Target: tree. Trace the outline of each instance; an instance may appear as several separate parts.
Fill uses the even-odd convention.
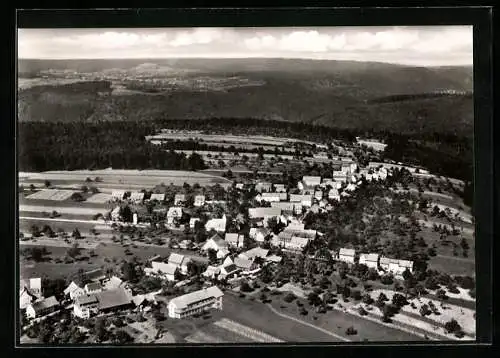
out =
[[[407,302],[406,298],[402,295],[397,293],[393,295],[392,302],[394,305],[400,308],[409,303]]]
[[[104,318],[100,318],[98,319],[97,319],[96,323],[93,329],[93,332],[96,336],[96,338],[98,342],[102,342],[107,340],[109,336],[109,333],[106,328],[106,323]]]
[[[45,180],[44,184],[46,188],[49,188],[51,186],[51,182],[49,180]]]
[[[210,248],[207,252],[209,260],[209,263],[215,263],[217,260],[217,253],[214,249]]]
[[[446,322],[444,327],[448,333],[456,333],[462,331],[462,327],[460,325],[455,319],[451,319],[450,321]]]
[[[66,254],[70,257],[74,259],[75,258],[79,256],[81,250],[78,245],[78,243],[74,243],[67,251]]]
[[[432,312],[427,304],[423,304],[420,309],[419,311],[422,316],[425,317],[426,315],[430,315]]]
[[[39,237],[41,235],[39,227],[36,225],[32,225],[31,228],[31,233],[33,237]]]
[[[288,293],[283,297],[285,298],[283,298],[285,302],[289,303],[296,299],[296,296],[292,293]]]
[[[355,328],[351,326],[349,327],[348,327],[345,333],[347,334],[345,335],[355,335],[357,334],[357,330],[355,329],[353,329]]]
[[[138,277],[134,264],[130,262],[124,262],[122,265],[121,269],[123,274],[124,281],[128,281],[133,283],[137,281]]]
[[[129,205],[125,205],[125,206],[120,208],[120,216],[124,222],[132,222],[133,220],[133,213]]]
[[[312,293],[309,293],[308,298],[309,304],[313,306],[319,306],[322,302],[320,298],[319,299],[319,295],[314,292],[310,292]]]
[[[71,195],[71,198],[73,201],[80,202],[85,200],[81,193],[77,192],[76,192]]]
[[[115,334],[113,341],[118,344],[124,344],[128,343],[133,342],[133,337],[132,337],[126,332],[122,330],[118,330]]]
[[[75,239],[81,239],[81,234],[79,230],[77,229],[79,228],[75,228],[72,233],[72,237]]]

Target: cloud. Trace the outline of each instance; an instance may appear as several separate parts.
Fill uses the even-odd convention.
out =
[[[131,29],[19,29],[18,34],[18,53],[20,58],[107,58],[130,57],[134,58],[187,57],[276,57],[338,59],[358,59],[384,62],[433,64],[472,64],[472,26],[446,26],[420,27],[399,27],[352,27],[280,28],[183,28]]]

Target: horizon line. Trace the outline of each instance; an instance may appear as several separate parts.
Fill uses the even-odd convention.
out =
[[[473,67],[473,64],[453,64],[431,65],[419,65],[407,63],[397,62],[369,60],[341,59],[320,59],[314,58],[292,57],[262,57],[258,56],[254,57],[186,57],[181,56],[177,57],[132,57],[110,58],[18,58],[18,60],[58,61],[68,61],[89,60],[93,61],[100,60],[198,60],[234,60],[257,59],[270,59],[293,60],[318,61],[354,62],[365,63],[370,63],[387,64],[400,66],[419,67]]]

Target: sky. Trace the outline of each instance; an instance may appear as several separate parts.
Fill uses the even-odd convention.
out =
[[[261,57],[346,60],[384,62],[420,66],[441,66],[472,65],[473,52],[472,26],[399,26],[397,27],[315,27],[275,28],[146,28],[98,29],[18,29],[18,57],[29,59],[69,59],[142,58],[146,59],[163,58],[238,58]]]

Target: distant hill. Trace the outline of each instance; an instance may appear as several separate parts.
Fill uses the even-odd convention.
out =
[[[434,131],[472,136],[473,122],[473,106],[471,96],[423,98],[385,103],[373,103],[369,101],[382,97],[398,95],[409,95],[445,91],[472,92],[472,67],[446,67],[426,68],[367,62],[299,60],[295,59],[182,59],[154,60],[148,59],[130,60],[19,60],[19,77],[36,77],[40,70],[71,70],[81,72],[103,72],[110,69],[126,70],[132,77],[134,73],[150,70],[161,75],[162,69],[166,72],[187,70],[186,76],[238,76],[265,83],[264,85],[234,88],[223,92],[200,92],[178,91],[157,95],[136,94],[102,96],[102,85],[96,85],[93,95],[86,86],[79,85],[79,89],[73,90],[66,84],[63,90],[57,86],[34,87],[19,92],[19,120],[24,121],[71,121],[148,120],[158,118],[252,117],[319,124],[343,128],[382,129],[407,133],[430,132]]]

